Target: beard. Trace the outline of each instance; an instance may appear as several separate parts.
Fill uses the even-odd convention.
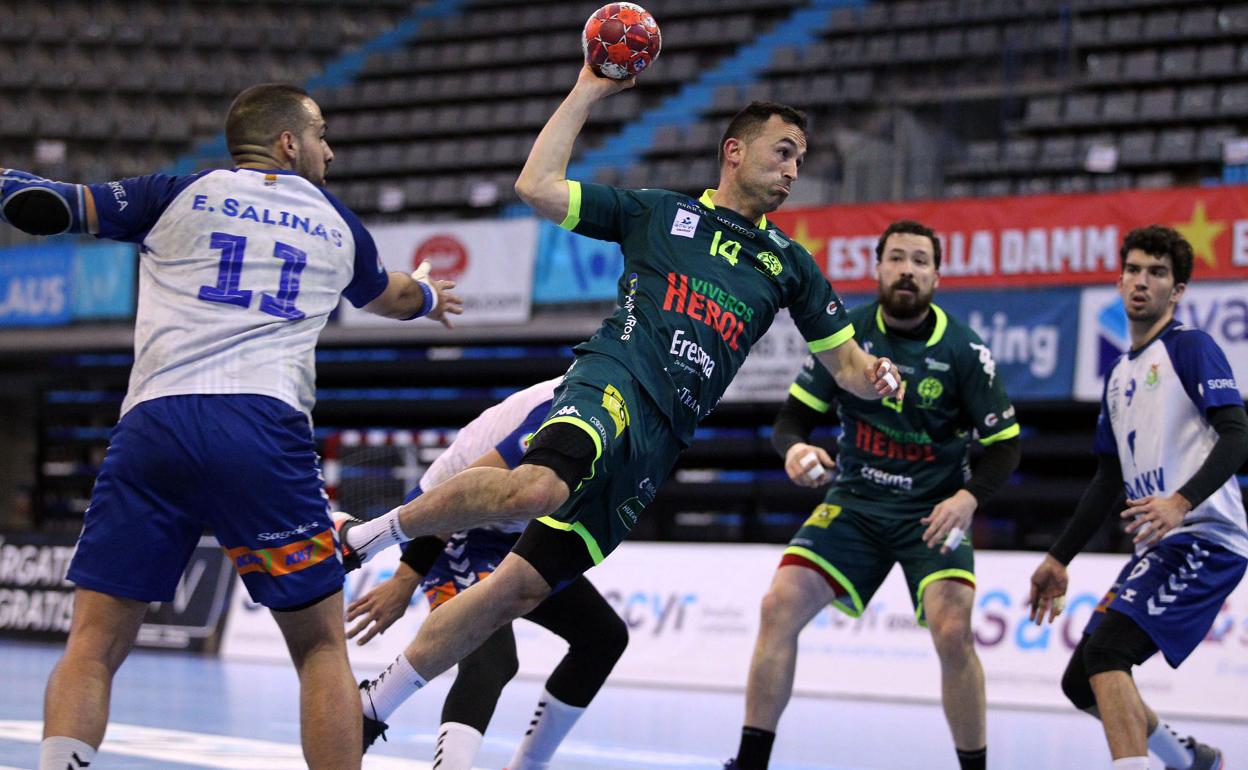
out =
[[[917,284],[912,281],[903,279],[886,288],[881,286],[879,293],[879,301],[889,315],[899,320],[910,320],[918,317],[927,312],[930,307],[935,290],[930,290],[925,293],[920,290]],[[903,294],[901,290],[908,290],[911,294]]]

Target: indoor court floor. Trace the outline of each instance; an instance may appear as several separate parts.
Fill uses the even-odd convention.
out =
[[[110,731],[92,770],[133,770],[211,768],[226,770],[293,770],[304,767],[299,750],[296,681],[291,667],[138,650],[121,670],[115,683]],[[715,770],[736,749],[744,696],[734,689],[721,692],[628,687],[608,684],[571,734],[552,766],[559,770]],[[772,770],[958,770],[939,705],[797,697],[782,720]],[[1111,766],[1099,724],[1073,711],[991,709],[989,716],[989,767],[1001,770],[1100,770]],[[43,688],[60,646],[0,641],[0,770],[36,767]],[[414,696],[393,716],[387,742],[380,742],[365,756],[365,770],[428,770],[442,698],[450,681],[445,676]],[[475,765],[482,770],[503,768],[528,722],[541,682],[516,679],[504,694]],[[1172,720],[1176,730],[1193,732],[1226,751],[1228,768],[1248,767],[1248,723]]]

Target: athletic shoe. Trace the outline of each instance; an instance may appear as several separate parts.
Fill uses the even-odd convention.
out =
[[[1214,747],[1199,742],[1192,735],[1179,740],[1187,747],[1194,752],[1194,761],[1188,770],[1224,770],[1224,765],[1222,752]],[[1176,770],[1167,765],[1167,770]]]
[[[380,737],[388,742],[384,732],[388,729],[388,724],[380,720],[372,718],[364,712],[362,729],[363,733],[363,751],[367,752],[368,748]],[[371,706],[371,691],[372,685],[371,681],[366,679],[360,682],[359,689],[367,696]]]
[[[362,557],[358,550],[348,545],[347,534],[351,528],[363,523],[364,521],[344,512],[333,512],[331,516],[337,537],[344,570],[348,572],[358,569],[368,558]]]
[[[722,770],[739,770],[739,766],[737,762],[736,758],[731,758],[726,761],[723,766]]]

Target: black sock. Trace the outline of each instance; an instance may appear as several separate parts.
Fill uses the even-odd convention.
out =
[[[977,750],[967,751],[956,749],[957,756],[960,764],[961,770],[986,770],[986,757],[987,751],[986,747]]]
[[[775,737],[775,732],[746,726],[742,730],[741,740],[736,759],[740,770],[767,770],[770,755]]]

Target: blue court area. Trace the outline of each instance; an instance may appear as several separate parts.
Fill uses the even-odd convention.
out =
[[[92,770],[188,770],[192,768],[294,770],[303,766],[298,744],[296,682],[292,668],[267,664],[225,663],[213,658],[144,651],[135,653],[122,669],[115,685],[110,731]],[[741,693],[613,686],[608,684],[573,732],[553,764],[560,770],[713,770],[735,750],[743,705]],[[929,704],[797,698],[784,716],[775,753],[774,770],[957,770],[940,707]],[[1076,713],[995,709],[989,714],[989,767],[1005,770],[1096,770],[1111,766],[1098,722]],[[0,644],[0,770],[36,767],[44,680],[60,653],[57,646],[6,642]],[[394,716],[388,742],[379,744],[364,758],[366,770],[428,770],[446,680],[439,680],[412,698]],[[526,725],[541,682],[518,679],[505,692],[476,764],[482,770],[502,769]],[[1177,721],[1173,724],[1223,748],[1231,768],[1248,763],[1248,727],[1244,723]]]

